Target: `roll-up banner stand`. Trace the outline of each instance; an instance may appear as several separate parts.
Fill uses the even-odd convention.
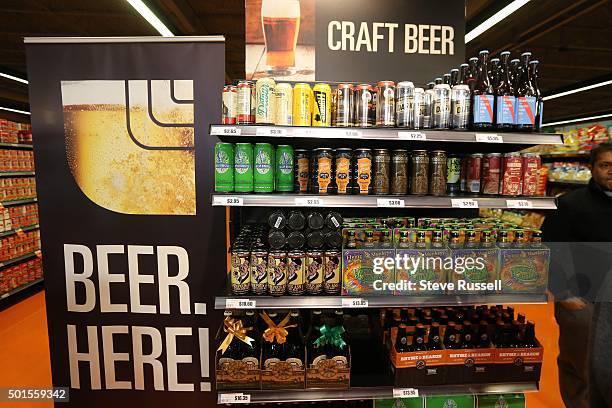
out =
[[[216,139],[208,135],[208,127],[221,117],[220,91],[224,80],[224,37],[135,38],[26,38],[26,43],[42,245],[44,261],[48,325],[54,386],[69,387],[69,402],[56,405],[64,407],[215,407],[213,333],[221,321],[213,312],[214,290],[222,286],[225,273],[225,236],[224,209],[210,207],[213,178],[212,153]]]

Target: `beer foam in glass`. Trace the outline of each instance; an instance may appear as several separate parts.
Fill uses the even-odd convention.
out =
[[[295,51],[299,32],[300,20],[300,5],[299,0],[262,0],[262,6],[261,11],[264,36],[266,47],[266,64],[270,73],[275,74],[287,74],[295,71],[291,68],[295,67]]]

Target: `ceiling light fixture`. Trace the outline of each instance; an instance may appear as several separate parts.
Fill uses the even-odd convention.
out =
[[[25,79],[21,78],[8,74],[1,72],[0,73],[0,77],[3,77],[8,79],[26,84],[30,83]]]
[[[580,92],[608,85],[612,85],[612,80],[602,82],[582,87],[546,96],[542,98],[544,101],[553,99],[569,95]]]
[[[28,111],[26,111],[10,108],[0,106],[0,110],[8,111],[10,112],[22,114],[26,115],[30,115],[32,114]]]
[[[465,35],[465,42],[466,44],[482,34],[486,31],[491,28],[495,25],[500,22],[523,6],[531,0],[514,0],[509,4],[490,17],[482,23]]]
[[[612,117],[612,113],[610,114],[606,114],[588,117],[571,119],[562,121],[547,123],[542,124],[542,127],[548,127],[565,124],[566,124],[589,121],[605,118]]]
[[[170,30],[149,8],[142,0],[126,0],[145,20],[159,32],[159,34],[165,37],[174,37],[174,34]]]

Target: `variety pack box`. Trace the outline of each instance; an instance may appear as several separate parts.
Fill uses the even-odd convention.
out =
[[[450,251],[444,248],[438,249],[433,248],[429,249],[397,249],[396,253],[401,260],[406,256],[409,261],[406,269],[402,261],[400,267],[396,268],[396,282],[409,281],[415,284],[414,289],[409,291],[403,290],[396,290],[394,295],[429,295],[434,294],[438,295],[446,293],[444,289],[431,286],[433,289],[422,288],[420,284],[421,280],[431,284],[443,284],[448,282],[448,270],[444,268],[444,260],[450,257]]]
[[[550,261],[550,250],[543,246],[538,248],[503,248],[499,250],[500,268],[500,278],[502,282],[502,293],[543,293],[547,290],[549,265]]]
[[[329,357],[316,361],[308,366],[306,370],[306,388],[346,389],[350,387],[350,371],[351,363],[350,348],[347,344],[347,353],[348,357],[344,356],[339,356]]]
[[[455,294],[489,294],[498,292],[499,284],[489,289],[487,284],[495,284],[499,279],[499,263],[498,250],[495,248],[479,248],[467,249],[451,249],[451,256],[458,267],[453,271],[449,271],[449,281],[455,283]],[[476,289],[478,287],[487,287],[485,291]],[[464,287],[459,286],[460,280],[464,281]],[[476,262],[468,261],[469,259],[477,261]],[[464,261],[459,262],[460,258]]]
[[[445,350],[446,354],[447,372],[447,381],[452,384],[497,382],[495,375],[495,362],[497,349],[493,348],[480,348],[476,349],[459,349]]]
[[[343,273],[343,295],[358,295],[362,294],[373,295],[388,295],[393,293],[389,290],[376,290],[374,286],[379,287],[379,284],[395,282],[395,268],[386,268],[381,265],[382,273],[375,273],[375,259],[395,258],[395,251],[392,249],[349,249],[343,251],[342,269]]]
[[[448,383],[446,376],[446,350],[434,350],[399,353],[395,349],[395,336],[392,335],[390,350],[391,370],[394,377],[394,385],[400,387],[435,385],[440,385]]]
[[[540,379],[544,350],[538,341],[538,347],[530,348],[500,348],[496,349],[495,362],[492,373],[496,380],[495,382],[536,382]]]
[[[476,400],[475,396],[471,395],[457,395],[455,396],[431,396],[425,397],[425,408],[476,408]]]
[[[424,408],[424,397],[415,397],[413,398],[404,398],[386,399],[374,400],[374,408]]]
[[[496,394],[492,395],[477,395],[477,404],[478,408],[526,408],[526,403],[524,394]]]

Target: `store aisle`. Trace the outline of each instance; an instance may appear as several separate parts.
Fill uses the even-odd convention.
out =
[[[51,373],[47,329],[44,290],[0,312],[0,362],[2,362],[2,369],[0,369],[0,385],[4,386],[35,387],[51,387]],[[41,407],[53,407],[52,403],[22,403],[16,404],[0,403],[0,407],[14,406],[18,408]]]

